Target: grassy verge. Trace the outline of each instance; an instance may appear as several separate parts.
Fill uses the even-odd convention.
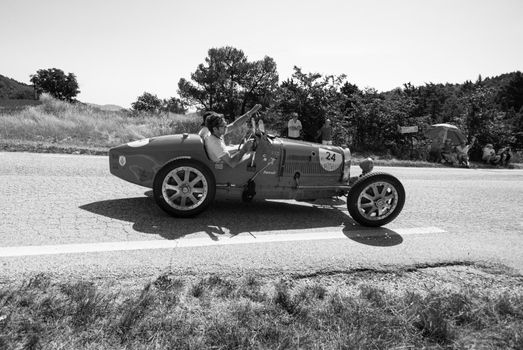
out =
[[[458,266],[416,268],[400,271],[358,271],[309,276],[281,276],[276,279],[266,276],[191,276],[166,273],[141,286],[127,283],[54,280],[50,275],[37,275],[17,285],[4,285],[0,292],[0,348],[93,349],[103,348],[120,349],[165,349],[236,349],[251,348],[274,349],[292,348],[315,349],[357,349],[456,348],[523,349],[523,277],[498,268]]]
[[[15,113],[7,113],[0,110],[0,139],[5,143],[13,144],[18,147],[35,144],[47,145],[51,144],[57,147],[67,147],[73,145],[80,149],[101,148],[107,149],[114,146],[134,140],[160,135],[187,132],[197,132],[201,123],[200,117],[169,114],[152,116],[147,114],[133,114],[126,112],[105,111],[89,105],[79,104],[71,104],[43,95],[41,99],[41,104],[28,107]]]

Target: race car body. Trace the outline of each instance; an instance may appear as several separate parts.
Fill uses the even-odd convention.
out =
[[[111,149],[109,153],[110,170],[113,175],[135,184],[153,189],[156,201],[160,207],[173,216],[186,217],[197,215],[208,207],[215,199],[230,198],[247,202],[259,199],[282,199],[311,200],[346,195],[351,216],[359,223],[370,226],[380,226],[394,219],[400,212],[405,199],[405,193],[400,181],[388,173],[370,173],[372,165],[359,177],[350,177],[351,153],[348,148],[280,138],[258,132],[254,136],[255,150],[244,155],[240,164],[233,168],[222,162],[214,162],[210,160],[205,149],[204,140],[197,134],[181,134],[161,136],[131,142]]]

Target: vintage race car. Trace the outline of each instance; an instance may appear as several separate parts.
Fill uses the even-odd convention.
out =
[[[396,218],[401,211],[405,201],[405,190],[400,181],[390,174],[372,171],[373,164],[369,161],[363,163],[361,176],[350,176],[351,154],[348,148],[287,139],[272,136],[258,130],[250,136],[254,141],[253,151],[246,154],[239,165],[233,168],[223,163],[215,163],[209,159],[202,138],[195,134],[181,134],[161,136],[135,141],[112,148],[109,153],[110,173],[132,183],[153,189],[155,201],[166,212],[175,217],[190,217],[199,214],[211,205],[215,199],[233,198],[247,202],[259,199],[291,199],[302,201],[341,196],[347,196],[347,206],[351,217],[364,226],[382,226]]]

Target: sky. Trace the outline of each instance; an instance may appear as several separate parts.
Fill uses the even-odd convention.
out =
[[[281,81],[291,77],[295,65],[305,73],[319,73],[323,75],[346,75],[348,81],[362,89],[373,88],[379,91],[388,91],[409,82],[416,86],[432,83],[458,83],[523,70],[523,0],[234,0],[0,0],[0,74],[29,85],[30,76],[40,69],[57,68],[76,75],[81,92],[77,97],[79,101],[98,104],[114,104],[127,108],[145,91],[162,98],[178,97],[177,84],[181,78],[189,79],[199,64],[204,63],[209,49],[230,46],[242,50],[251,62],[268,56],[274,58]]]

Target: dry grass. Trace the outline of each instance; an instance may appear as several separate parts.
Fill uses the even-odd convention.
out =
[[[197,115],[190,116],[170,114],[157,115],[141,114],[133,114],[127,111],[112,112],[99,109],[95,107],[81,104],[71,104],[42,95],[40,105],[28,107],[15,113],[5,113],[0,110],[0,138],[6,140],[33,142],[46,142],[58,145],[75,145],[79,147],[103,147],[107,148],[134,140],[161,135],[185,132],[197,132],[201,121]]]
[[[288,276],[274,280],[263,276],[228,277],[216,275],[197,277],[164,274],[137,290],[128,287],[110,288],[87,281],[66,282],[52,280],[48,275],[38,275],[17,286],[6,286],[0,290],[0,348],[93,349],[103,348],[120,349],[203,349],[277,349],[292,348],[315,349],[373,349],[456,348],[522,349],[523,345],[523,301],[521,276],[502,275],[498,272],[485,272],[469,267],[461,270],[431,272],[385,273],[365,272],[303,278]],[[454,274],[455,282],[449,285],[449,276]]]

